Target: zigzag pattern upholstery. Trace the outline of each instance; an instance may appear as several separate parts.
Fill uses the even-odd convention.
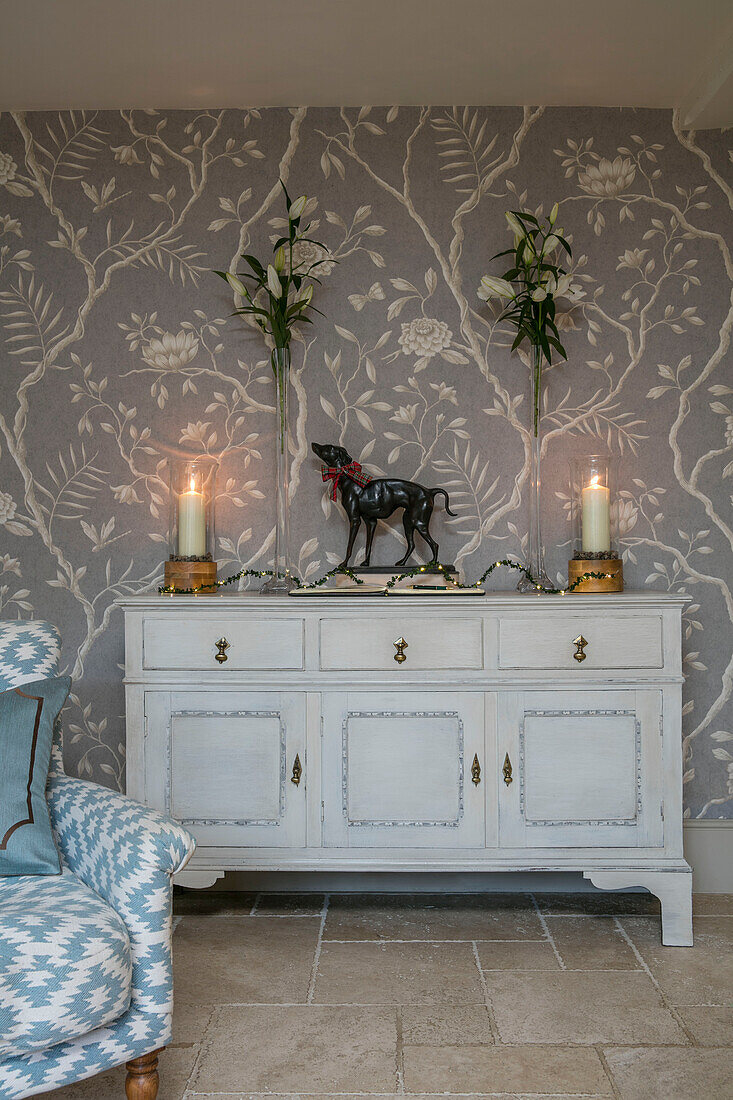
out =
[[[193,837],[164,816],[104,787],[53,773],[47,791],[53,828],[62,857],[63,875],[0,880],[0,940],[11,935],[16,949],[10,958],[0,949],[0,1099],[9,1100],[33,1095],[92,1076],[163,1046],[170,1040],[172,1003],[171,940],[171,876],[185,865],[194,849]],[[57,672],[59,634],[48,623],[0,623],[0,690]],[[87,932],[64,940],[63,914],[73,923],[75,909],[79,919],[88,914]],[[69,952],[77,952],[76,977],[64,970],[62,940]],[[48,953],[45,967],[37,966],[31,974],[23,970],[21,959],[37,959],[45,949]],[[26,647],[33,647],[43,666],[32,665]],[[8,1021],[11,1035],[5,1036],[4,1021]]]
[[[0,620],[0,692],[32,681],[57,675],[59,666],[61,639],[57,628],[46,621]],[[63,762],[61,724],[60,720],[55,727],[50,770],[51,774],[63,774]]]

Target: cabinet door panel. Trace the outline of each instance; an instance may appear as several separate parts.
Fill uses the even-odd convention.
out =
[[[305,787],[307,782],[304,696],[297,693],[151,692],[146,693],[146,796],[149,803],[165,810],[192,831],[200,845],[245,845],[250,847],[305,846]],[[303,770],[299,786],[289,782],[296,754]]]
[[[435,847],[483,846],[485,842],[484,791],[471,781],[472,759],[484,762],[483,696],[479,694],[419,693],[381,695],[339,694],[324,700],[324,800],[326,845],[364,847],[400,846]]]
[[[657,691],[612,690],[597,692],[542,692],[506,693],[499,702],[499,753],[508,752],[512,766],[512,783],[499,793],[501,844],[552,847],[604,846],[623,847],[658,846],[662,845],[660,700]]]

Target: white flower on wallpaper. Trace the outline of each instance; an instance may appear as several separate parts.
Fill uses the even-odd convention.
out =
[[[618,156],[612,161],[602,157],[595,163],[589,163],[578,175],[578,183],[581,189],[590,195],[606,198],[612,198],[621,194],[629,188],[634,181],[636,173],[636,167],[629,158]]]
[[[7,493],[0,491],[0,524],[6,524],[13,519],[16,513],[16,504],[12,497]]]
[[[75,680],[66,727],[67,767],[115,786],[124,782],[122,624],[113,602],[118,595],[155,588],[162,573],[168,505],[164,464],[171,453],[211,454],[219,459],[217,523],[220,576],[272,559],[275,402],[268,350],[257,331],[232,314],[235,303],[212,269],[239,270],[242,253],[264,254],[283,229],[281,180],[309,196],[306,215],[320,244],[299,244],[294,260],[300,269],[322,259],[316,305],[326,314],[297,335],[291,378],[291,501],[295,567],[302,577],[314,579],[340,558],[343,518],[325,493],[309,442],[323,437],[343,445],[374,474],[395,473],[447,488],[456,517],[439,516],[441,548],[471,578],[498,556],[521,557],[526,537],[525,497],[529,465],[527,358],[510,352],[512,334],[495,307],[478,304],[473,293],[491,255],[507,245],[505,210],[545,212],[554,200],[574,255],[557,319],[570,358],[548,370],[543,414],[544,502],[548,564],[560,579],[567,565],[567,457],[581,451],[609,450],[622,458],[618,514],[628,584],[688,593],[684,622],[686,814],[695,817],[733,817],[733,525],[733,377],[731,372],[733,195],[729,134],[688,134],[667,112],[525,108],[364,108],[16,113],[0,116],[0,323],[4,340],[0,383],[0,615],[54,618],[64,632],[66,665]],[[380,537],[392,554],[404,539],[398,522]]]
[[[199,344],[193,332],[180,331],[176,334],[166,332],[159,338],[152,338],[142,349],[142,357],[148,365],[166,371],[178,371],[189,363],[197,354]]]
[[[3,185],[13,180],[16,174],[17,166],[10,154],[0,151],[0,185]]]
[[[453,334],[445,322],[434,318],[420,317],[401,325],[401,335],[398,341],[403,353],[407,355],[414,354],[431,358],[439,352],[450,347]]]

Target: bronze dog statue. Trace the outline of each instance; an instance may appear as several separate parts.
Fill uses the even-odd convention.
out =
[[[445,498],[447,515],[456,516],[450,509],[448,493],[442,488],[429,488],[414,482],[396,478],[369,478],[343,447],[333,445],[312,443],[312,450],[324,464],[322,475],[324,481],[332,480],[331,497],[335,500],[339,487],[342,504],[349,518],[349,536],[345,559],[340,563],[343,568],[349,565],[359,527],[363,519],[367,530],[366,552],[362,566],[369,566],[374,537],[378,519],[388,519],[397,508],[403,508],[403,524],[407,545],[406,553],[395,565],[404,567],[414,548],[414,532],[418,531],[431,549],[433,563],[438,560],[438,545],[430,534],[429,525],[436,495],[442,494]]]

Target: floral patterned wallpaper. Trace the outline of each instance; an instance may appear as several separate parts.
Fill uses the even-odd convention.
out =
[[[346,532],[338,506],[329,502],[309,441],[340,442],[374,474],[391,472],[448,488],[456,519],[437,509],[433,526],[444,560],[452,559],[472,578],[497,556],[521,555],[526,527],[528,376],[526,359],[510,352],[511,334],[475,293],[492,254],[510,243],[503,215],[508,207],[546,211],[558,199],[561,223],[573,246],[574,296],[560,322],[570,360],[549,370],[544,412],[544,525],[551,576],[562,576],[568,555],[567,460],[576,452],[608,448],[620,457],[620,518],[628,586],[689,592],[693,600],[684,617],[686,815],[714,819],[733,816],[733,374],[730,345],[733,322],[733,195],[730,132],[684,133],[668,112],[600,109],[366,108],[356,109],[74,112],[0,115],[0,615],[49,617],[61,626],[75,687],[66,722],[67,767],[111,785],[124,784],[123,631],[115,596],[156,586],[165,554],[167,499],[162,463],[171,452],[205,452],[222,457],[217,535],[220,575],[269,562],[273,541],[274,410],[272,377],[261,338],[231,313],[233,302],[211,268],[235,268],[241,251],[264,252],[282,224],[281,177],[294,195],[304,193],[328,255],[316,304],[325,313],[294,348],[292,482],[296,569],[313,579],[339,560]],[[375,558],[391,564],[402,553],[400,523],[378,533]]]

